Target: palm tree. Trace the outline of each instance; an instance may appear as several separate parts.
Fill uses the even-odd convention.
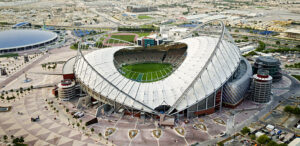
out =
[[[94,128],[91,128],[91,132],[93,133],[94,132]]]
[[[7,135],[4,135],[3,138],[5,142],[7,141],[8,137]]]

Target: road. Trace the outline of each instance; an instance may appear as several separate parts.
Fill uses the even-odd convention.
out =
[[[286,38],[282,38],[270,36],[266,36],[254,34],[244,33],[240,33],[230,32],[231,35],[234,36],[248,37],[249,39],[260,40],[268,41],[273,42],[280,41],[282,45],[287,44],[291,47],[295,47],[300,44],[300,41]]]
[[[120,21],[117,20],[108,15],[103,13],[99,13],[95,8],[91,8],[90,11],[96,14],[97,14],[107,20],[117,25],[118,26],[122,26],[125,24],[121,24]]]

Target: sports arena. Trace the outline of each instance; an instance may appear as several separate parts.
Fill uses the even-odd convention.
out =
[[[14,29],[10,30],[0,31],[0,53],[7,53],[28,50],[47,45],[57,40],[58,36],[57,34],[50,31],[37,30],[27,29]]]
[[[239,48],[234,43],[234,41],[226,29],[222,21],[215,20],[200,25],[187,33],[181,35],[183,39],[167,44],[144,48],[128,42],[128,45],[108,47],[86,53],[83,53],[79,48],[77,56],[67,62],[63,70],[72,70],[72,73],[75,77],[76,82],[80,85],[84,92],[88,94],[92,99],[111,106],[115,112],[122,110],[135,115],[138,114],[159,115],[160,114],[175,115],[179,117],[195,117],[199,115],[208,114],[221,110],[222,106],[234,107],[243,101],[245,94],[248,90],[252,73],[251,65],[241,56]],[[122,40],[115,40],[116,44],[125,44],[119,42]]]

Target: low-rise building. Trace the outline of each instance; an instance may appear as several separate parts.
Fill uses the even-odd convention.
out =
[[[290,38],[293,38],[300,39],[300,30],[298,29],[289,29],[285,31],[286,36]]]

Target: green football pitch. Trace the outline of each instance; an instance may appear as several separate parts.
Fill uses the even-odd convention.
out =
[[[111,38],[122,40],[129,42],[134,42],[135,35],[112,35]],[[112,43],[115,41],[112,39],[110,39],[108,43]],[[116,40],[115,42],[117,42]]]
[[[168,76],[173,69],[171,64],[155,63],[141,63],[139,64],[123,65],[121,69],[124,76],[130,79],[141,82],[151,82],[160,80]]]

